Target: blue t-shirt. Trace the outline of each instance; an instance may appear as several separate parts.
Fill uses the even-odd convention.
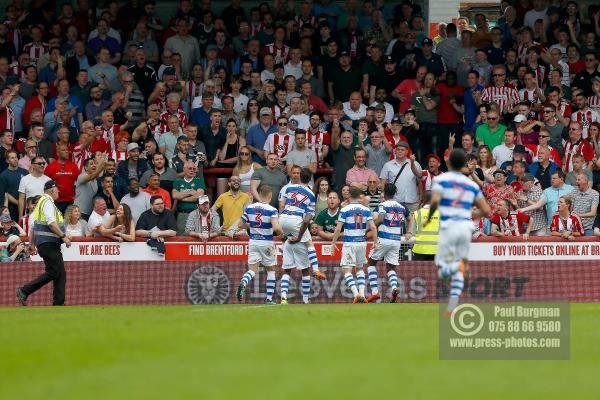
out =
[[[262,150],[269,134],[278,131],[272,124],[265,132],[261,124],[257,124],[251,127],[250,127],[246,135],[246,143],[260,150]],[[262,165],[266,165],[266,161],[254,153],[252,155],[253,161],[261,164]]]

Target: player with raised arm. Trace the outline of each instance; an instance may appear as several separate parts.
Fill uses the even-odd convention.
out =
[[[435,257],[435,262],[438,267],[438,275],[440,279],[451,278],[450,298],[447,309],[448,314],[452,312],[458,304],[459,298],[464,287],[464,271],[466,266],[472,234],[472,218],[478,218],[489,215],[490,209],[478,185],[471,180],[461,172],[466,163],[467,157],[462,149],[455,149],[450,154],[448,161],[449,171],[435,178],[432,190],[432,196],[429,215],[424,223],[425,228],[439,207],[440,227],[437,253]],[[473,204],[478,208],[472,212]]]
[[[347,287],[351,290],[354,297],[353,303],[364,303],[368,302],[365,296],[365,288],[366,284],[363,266],[366,262],[366,235],[367,231],[377,229],[373,220],[373,214],[369,208],[360,203],[362,191],[355,186],[350,189],[350,204],[342,208],[339,215],[336,227],[331,242],[334,249],[337,249],[336,241],[341,234],[342,228],[344,228],[344,233],[341,260],[341,265],[344,275],[344,280]],[[378,237],[374,238],[374,248],[377,249],[378,245]],[[353,274],[353,270],[356,270],[356,282]]]
[[[395,185],[387,182],[384,187],[384,201],[379,204],[375,224],[378,228],[379,246],[372,248],[369,256],[368,277],[371,290],[371,294],[368,299],[368,303],[380,299],[376,266],[378,261],[385,260],[387,271],[388,282],[392,290],[390,302],[396,304],[398,297],[398,280],[396,272],[396,268],[399,264],[399,258],[402,230],[405,219],[411,218],[409,211],[402,205],[393,199],[397,190]]]
[[[273,232],[283,235],[283,231],[280,226],[278,220],[278,212],[274,207],[269,204],[272,197],[272,190],[270,186],[263,184],[258,187],[259,201],[246,206],[239,225],[240,229],[250,228],[250,236],[248,248],[248,270],[243,276],[237,291],[237,299],[241,302],[244,296],[245,289],[257,272],[259,265],[263,265],[267,272],[266,291],[266,297],[265,304],[274,304],[273,299],[276,283],[275,271],[274,268],[277,263],[277,254],[273,240]]]
[[[287,294],[289,289],[290,271],[295,268],[302,271],[302,288],[303,300],[305,304],[309,303],[311,284],[311,278],[309,268],[311,264],[310,260],[312,256],[308,245],[311,240],[310,232],[306,229],[315,213],[315,207],[316,197],[308,185],[313,175],[308,169],[303,168],[300,173],[300,183],[287,185],[283,194],[284,207],[279,219],[281,227],[288,240],[282,244],[283,260],[282,267],[284,271],[281,280],[281,304],[287,304]],[[312,273],[322,275],[319,279],[326,278],[318,270]]]

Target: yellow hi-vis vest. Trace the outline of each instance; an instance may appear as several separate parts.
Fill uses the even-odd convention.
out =
[[[52,198],[48,195],[44,193],[39,200],[32,214],[35,244],[36,245],[44,243],[62,243],[62,239],[54,233],[51,230],[44,214],[43,209],[44,205],[48,202],[51,202],[54,209],[54,219],[61,229],[64,230],[64,224],[63,215],[54,203]]]
[[[423,224],[426,220],[430,211],[429,207],[424,207],[414,212],[415,228],[415,241],[413,247],[412,252],[416,254],[433,255],[437,254],[437,246],[439,231],[439,210],[436,210],[431,220],[427,226],[423,228]]]

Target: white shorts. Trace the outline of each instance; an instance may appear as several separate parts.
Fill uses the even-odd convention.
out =
[[[281,213],[279,217],[279,223],[285,235],[290,238],[294,238],[298,236],[299,231],[303,221],[302,217],[291,215]],[[304,233],[300,241],[303,243],[311,240],[311,236],[308,227]]]
[[[259,263],[263,266],[268,267],[277,265],[277,254],[276,249],[274,245],[265,245],[249,244],[248,249],[248,264],[251,265]]]
[[[344,244],[342,248],[342,252],[340,265],[343,267],[354,267],[356,266],[361,267],[367,263],[366,256],[366,243],[362,244],[354,244],[350,245]]]
[[[473,228],[471,222],[460,222],[449,227],[441,228],[440,227],[437,251],[435,258],[435,263],[439,266],[456,263],[468,258],[469,250],[471,242]]]
[[[310,264],[308,255],[308,251],[305,244],[301,242],[291,244],[287,241],[283,243],[282,248],[283,257],[282,268],[286,270],[295,268],[301,270],[309,268]]]
[[[378,261],[385,260],[386,263],[391,265],[398,266],[399,264],[400,241],[383,240],[379,240],[378,248],[372,248],[369,255],[369,258]]]

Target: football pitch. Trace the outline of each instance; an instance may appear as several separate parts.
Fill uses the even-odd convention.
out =
[[[561,399],[584,399],[599,398],[600,381],[597,377],[600,363],[600,303],[571,305],[571,361],[439,361],[438,356],[438,335],[437,304],[325,305],[264,306],[260,305],[125,307],[0,308],[0,399],[283,399]]]

